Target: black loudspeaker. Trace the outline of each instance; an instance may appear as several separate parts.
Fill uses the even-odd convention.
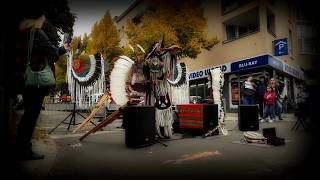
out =
[[[218,105],[216,104],[187,104],[183,105],[177,105],[178,110],[179,128],[182,129],[188,129],[197,134],[204,134],[213,129],[218,125]],[[218,129],[212,134],[219,134],[219,130]]]
[[[156,131],[155,124],[155,108],[152,106],[129,106],[123,110],[123,126],[125,129],[125,144],[129,147],[134,148],[138,148],[148,146],[154,144],[155,140]]]
[[[211,130],[217,126],[218,124],[218,105],[216,104],[205,104],[204,107],[204,130]],[[215,134],[219,134],[219,130],[218,129],[213,133]]]
[[[238,120],[239,130],[242,131],[255,131],[259,130],[259,123],[258,114],[259,112],[258,105],[239,105],[238,114]]]

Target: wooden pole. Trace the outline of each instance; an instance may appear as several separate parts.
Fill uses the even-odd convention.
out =
[[[128,105],[128,103],[126,103],[126,104],[122,106],[116,111],[111,114],[105,119],[92,129],[84,135],[78,139],[81,141],[89,135],[89,134],[94,133],[104,127],[111,123],[119,117],[123,111]]]
[[[107,92],[105,92],[103,96],[102,96],[98,102],[92,110],[89,116],[71,133],[74,133],[81,129],[82,128],[89,122],[90,122],[92,118],[93,118],[95,114],[101,110],[104,105],[105,101],[106,101],[110,98],[110,94]]]

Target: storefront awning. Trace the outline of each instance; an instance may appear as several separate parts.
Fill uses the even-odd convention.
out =
[[[188,76],[190,81],[191,80],[192,80],[204,78],[208,76],[208,74],[209,70],[214,68],[219,67],[221,68],[223,73],[233,73],[245,71],[257,68],[268,66],[290,75],[299,79],[304,79],[304,75],[303,71],[296,68],[271,55],[269,54],[263,54],[265,55],[256,56],[223,64],[212,67],[204,68],[206,69],[201,69],[196,71],[190,72]]]
[[[304,78],[303,71],[296,68],[271,55],[270,54],[266,54],[266,55],[257,56],[242,60],[233,62],[231,64],[231,73],[243,71],[260,67],[265,66],[270,66],[278,70],[295,77],[299,79],[303,79]]]

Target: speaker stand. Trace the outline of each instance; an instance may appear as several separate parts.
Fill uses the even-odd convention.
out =
[[[158,143],[166,147],[168,147],[168,145],[160,141],[159,138],[155,138],[154,142],[155,141],[156,142],[154,144]]]
[[[80,115],[81,117],[85,119],[85,117],[76,110],[76,81],[74,81],[74,90],[73,107],[72,112],[64,119],[55,127],[47,134],[50,134],[56,129],[63,123],[64,124],[68,124],[68,126],[67,130],[69,131],[71,125],[77,125],[81,123],[76,124],[75,122],[76,120],[76,114]],[[70,117],[71,115],[70,121],[67,123],[63,122],[65,121]],[[96,126],[96,124],[91,121],[90,121],[92,124]]]

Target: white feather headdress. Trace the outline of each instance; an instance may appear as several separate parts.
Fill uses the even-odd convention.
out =
[[[113,69],[110,76],[110,85],[111,95],[116,104],[121,105],[121,106],[128,102],[128,99],[126,91],[126,84],[131,68],[134,63],[129,57],[125,56],[120,56],[118,60],[116,61]]]

